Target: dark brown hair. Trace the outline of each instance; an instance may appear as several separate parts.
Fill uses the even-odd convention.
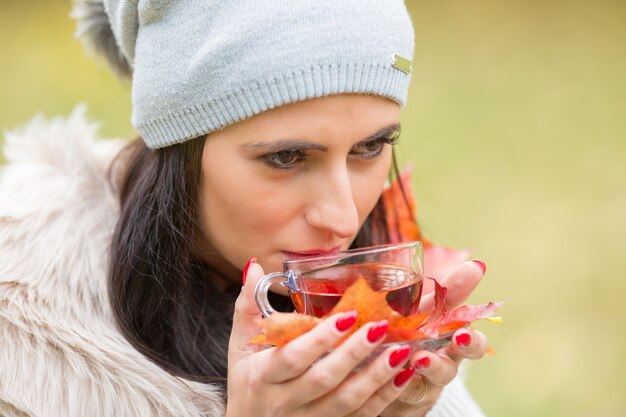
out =
[[[140,137],[132,141],[117,155],[110,168],[110,178],[119,188],[120,214],[112,240],[108,279],[109,296],[114,316],[121,331],[133,346],[149,358],[171,373],[196,381],[217,383],[224,387],[227,373],[227,349],[231,329],[234,302],[241,289],[235,285],[221,291],[213,284],[219,271],[204,263],[195,237],[199,231],[198,216],[199,187],[201,176],[201,158],[206,136],[156,150],[148,149]],[[390,240],[385,220],[384,206],[381,199],[365,222],[350,248],[386,243]],[[273,294],[270,302],[280,310],[289,311],[293,309],[288,298]],[[394,152],[393,157],[393,173],[398,177],[398,168]]]

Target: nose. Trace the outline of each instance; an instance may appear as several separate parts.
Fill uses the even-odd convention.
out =
[[[312,189],[307,191],[311,197],[311,201],[305,213],[305,218],[310,226],[330,233],[340,238],[348,238],[354,236],[358,230],[358,211],[353,196],[352,187],[348,170],[345,166],[337,168],[327,174],[317,177]]]

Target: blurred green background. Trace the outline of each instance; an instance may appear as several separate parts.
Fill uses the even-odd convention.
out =
[[[409,2],[416,30],[416,55],[409,103],[403,113],[402,162],[415,161],[413,182],[425,235],[437,243],[466,248],[487,262],[488,274],[470,302],[508,299],[502,310],[504,325],[480,324],[497,354],[469,364],[468,381],[470,389],[489,416],[622,416],[626,414],[626,325],[626,293],[624,240],[626,228],[626,1],[560,1],[431,0]],[[130,125],[130,88],[116,80],[104,63],[86,57],[80,44],[72,36],[74,28],[68,0],[0,0],[0,129],[7,130],[27,122],[37,111],[49,116],[66,115],[80,101],[88,103],[88,117],[102,122],[102,136],[131,138],[136,134]]]

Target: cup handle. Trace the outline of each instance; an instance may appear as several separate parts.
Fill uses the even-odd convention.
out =
[[[281,272],[275,272],[262,276],[257,283],[255,289],[255,297],[257,305],[264,316],[268,317],[277,311],[269,304],[268,293],[270,286],[274,283],[286,282],[288,279],[288,274]]]

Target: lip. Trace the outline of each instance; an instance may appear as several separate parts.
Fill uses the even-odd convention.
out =
[[[340,252],[340,247],[339,245],[329,250],[319,249],[315,249],[304,251],[292,252],[286,251],[282,251],[287,257],[294,258],[302,258],[315,256],[328,255],[334,254]]]

